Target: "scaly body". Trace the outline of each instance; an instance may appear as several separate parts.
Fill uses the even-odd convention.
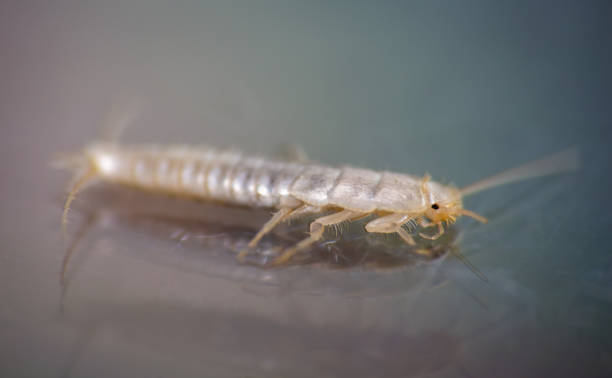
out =
[[[112,143],[97,143],[86,147],[80,155],[70,161],[81,170],[72,184],[64,208],[63,225],[71,202],[78,191],[91,180],[96,179],[137,187],[145,190],[164,192],[172,195],[253,207],[269,207],[277,210],[273,217],[266,223],[248,245],[253,249],[261,238],[280,223],[296,216],[326,212],[332,213],[315,219],[310,225],[310,236],[283,252],[274,262],[279,265],[323,237],[324,227],[373,215],[378,216],[365,225],[366,232],[383,233],[396,233],[409,244],[416,244],[404,225],[416,223],[424,227],[438,227],[434,235],[419,234],[424,238],[436,239],[444,233],[443,223],[453,223],[459,215],[466,215],[486,223],[485,218],[462,208],[462,196],[492,186],[508,177],[490,179],[461,190],[431,181],[428,176],[418,177],[404,174],[347,167],[336,168],[313,164],[277,161],[245,156],[239,152],[180,146],[122,146]],[[512,171],[513,177],[528,176],[533,170],[533,166]],[[244,250],[238,257],[243,258],[248,251]],[[560,157],[567,159],[568,152]]]
[[[148,190],[159,191],[206,200],[220,201],[230,204],[258,207],[295,207],[305,204],[315,207],[336,207],[357,212],[371,212],[378,211],[411,213],[424,211],[429,202],[458,198],[456,191],[431,181],[424,183],[422,178],[408,175],[347,167],[337,168],[311,164],[291,163],[248,157],[238,152],[179,146],[162,147],[154,146],[123,147],[107,144],[96,144],[87,148],[85,154],[100,179],[138,187]]]

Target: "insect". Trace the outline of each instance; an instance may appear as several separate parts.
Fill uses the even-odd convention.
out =
[[[445,233],[444,225],[452,224],[459,216],[467,216],[486,224],[488,219],[462,207],[462,200],[465,196],[503,184],[531,177],[576,169],[578,165],[577,148],[572,148],[553,155],[506,171],[460,189],[435,182],[427,175],[420,177],[399,173],[383,172],[351,167],[332,167],[302,162],[288,162],[246,156],[238,152],[200,147],[143,145],[139,146],[125,146],[109,142],[99,142],[86,146],[79,154],[63,159],[62,165],[71,167],[77,171],[68,189],[61,223],[65,231],[68,212],[75,195],[88,184],[100,180],[180,197],[219,202],[232,205],[273,208],[275,212],[238,256],[241,261],[259,241],[281,223],[304,215],[326,213],[310,222],[310,235],[283,251],[272,261],[272,265],[281,265],[322,238],[327,227],[372,216],[365,226],[368,233],[398,234],[407,244],[415,245],[415,234],[407,231],[417,225],[423,229],[417,234],[423,238],[435,240]],[[425,229],[434,229],[427,234]]]

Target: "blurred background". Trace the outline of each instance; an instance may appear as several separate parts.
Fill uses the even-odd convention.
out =
[[[429,377],[608,376],[612,373],[612,279],[610,186],[612,5],[606,1],[542,1],[538,2],[442,1],[140,1],[3,1],[0,5],[0,266],[0,375],[8,377],[136,376],[259,377],[416,376]],[[428,172],[437,180],[462,186],[507,168],[578,145],[583,163],[579,172],[516,183],[467,198],[466,207],[490,218],[487,226],[463,219],[456,225],[456,245],[489,279],[484,283],[452,256],[399,269],[324,269],[313,265],[271,270],[237,264],[229,251],[236,240],[247,240],[268,215],[241,214],[225,209],[205,211],[209,219],[200,224],[136,222],[116,214],[118,205],[93,190],[80,196],[70,217],[69,235],[76,236],[94,208],[103,213],[80,241],[68,271],[69,285],[62,290],[58,279],[69,241],[62,240],[60,222],[62,201],[70,173],[51,169],[49,163],[58,153],[78,150],[99,136],[113,108],[137,98],[144,106],[139,118],[126,131],[121,140],[136,143],[190,143],[239,148],[249,153],[274,156],[281,145],[298,144],[313,160],[327,164],[347,164],[421,175]],[[219,225],[219,219],[243,220],[238,229]],[[171,204],[180,217],[189,204]],[[146,205],[149,196],[131,193]]]

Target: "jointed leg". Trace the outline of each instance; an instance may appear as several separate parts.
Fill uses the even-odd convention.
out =
[[[435,235],[427,235],[421,232],[418,234],[422,237],[427,239],[434,240],[438,239],[445,231],[442,225],[442,223],[431,223],[425,220],[421,220],[419,223],[421,226],[426,228],[428,227],[437,226],[438,230]]]
[[[274,214],[271,219],[268,220],[253,238],[248,244],[248,248],[254,248],[258,243],[261,239],[264,236],[268,233],[275,227],[288,217],[288,215],[294,210],[290,208],[282,208]]]
[[[273,262],[274,265],[279,265],[285,263],[290,260],[292,256],[316,242],[323,236],[325,226],[342,223],[342,222],[360,217],[363,214],[348,210],[342,210],[342,211],[319,218],[313,221],[310,225],[310,236],[296,244],[296,245],[287,249],[278,257]]]
[[[305,204],[297,208],[291,212],[285,220],[288,221],[293,219],[304,215],[316,213],[320,213],[322,210],[322,208],[310,205]]]
[[[315,212],[321,209],[308,205],[304,205],[297,208],[282,208],[274,214],[270,220],[269,219],[248,244],[248,246],[238,254],[237,259],[241,261],[245,258],[248,253],[249,249],[254,248],[263,237],[282,222],[294,217],[309,213]]]
[[[404,214],[392,214],[370,221],[365,227],[367,232],[378,233],[396,233],[408,244],[412,246],[416,245],[412,237],[402,226],[414,218],[412,216]]]
[[[412,246],[415,246],[416,244],[413,238],[405,229],[400,226],[396,231],[399,236],[408,244]]]
[[[250,249],[255,247],[260,240],[275,227],[288,217],[288,216],[294,209],[286,207],[288,208],[282,208],[273,215],[250,241],[245,249],[244,249],[238,254],[237,259],[240,261],[244,260]]]

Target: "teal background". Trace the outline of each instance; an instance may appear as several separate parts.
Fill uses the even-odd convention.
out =
[[[426,377],[609,376],[612,371],[612,277],[610,195],[611,6],[609,2],[534,1],[414,1],[298,1],[103,1],[4,1],[0,6],[0,294],[0,376],[199,376],[229,377],[320,376],[422,376]],[[75,150],[96,138],[114,106],[123,106],[135,98],[142,104],[141,115],[121,139],[131,142],[208,144],[272,156],[286,143],[300,144],[313,160],[329,164],[346,164],[417,174],[430,173],[436,180],[463,186],[490,174],[576,145],[580,149],[583,167],[579,172],[513,184],[468,198],[465,206],[492,219],[486,226],[464,219],[457,226],[460,250],[490,279],[485,284],[453,258],[406,270],[385,272],[362,270],[338,271],[301,267],[272,271],[240,266],[227,256],[225,243],[178,246],[169,227],[142,230],[109,217],[92,229],[79,248],[62,304],[58,275],[66,246],[60,231],[61,198],[70,174],[49,168],[49,161],[60,152]],[[69,227],[73,235],[84,216],[77,210],[96,198],[83,194],[76,203]],[[240,215],[256,226],[263,218]]]

